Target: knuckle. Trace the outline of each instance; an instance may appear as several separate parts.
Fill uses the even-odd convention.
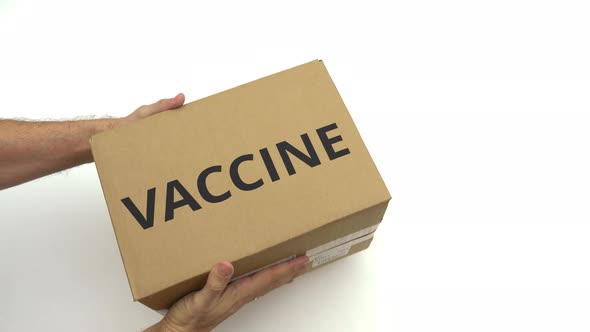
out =
[[[148,112],[149,110],[148,106],[144,105],[142,106],[141,106],[134,111],[134,115],[135,114],[139,116],[140,116]]]
[[[225,289],[224,294],[224,296],[234,301],[239,298],[239,293],[234,285],[230,285]]]
[[[289,272],[292,274],[298,273],[297,272],[301,267],[298,265],[294,265],[290,267]]]
[[[196,293],[192,296],[190,303],[189,301],[184,301],[183,304],[183,308],[185,312],[193,312],[199,314],[205,314],[211,309],[209,305],[200,300]]]
[[[279,287],[287,281],[282,279],[278,279],[274,281],[271,285],[271,289],[275,289]]]

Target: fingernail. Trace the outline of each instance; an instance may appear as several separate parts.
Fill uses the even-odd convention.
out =
[[[224,277],[228,277],[232,275],[233,271],[233,268],[230,266],[226,264],[221,264],[217,266],[217,268],[218,272]]]
[[[301,265],[301,266],[297,268],[297,273],[301,272],[302,271],[306,271],[306,272],[310,269],[307,266],[307,264],[305,264]]]
[[[310,261],[309,257],[305,256],[301,256],[295,259],[295,264],[299,266],[304,266]]]

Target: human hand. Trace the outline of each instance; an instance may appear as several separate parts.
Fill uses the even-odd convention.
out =
[[[160,112],[180,107],[184,104],[185,96],[181,93],[174,98],[164,99],[150,105],[142,106],[124,118],[109,118],[69,121],[32,121],[0,120],[0,161],[2,161],[2,172],[0,172],[0,190],[66,169],[94,161],[89,140],[93,136],[101,132],[114,128],[119,125],[136,121]]]
[[[308,271],[307,264],[310,258],[302,256],[292,260],[261,271],[251,276],[236,281],[228,285],[234,271],[233,266],[228,262],[217,263],[210,272],[206,284],[202,290],[190,293],[175,303],[160,322],[146,330],[146,332],[201,332],[210,331],[246,304],[287,283]]]
[[[165,111],[177,108],[183,105],[185,101],[185,96],[181,93],[172,98],[162,99],[155,103],[148,105],[143,105],[127,116],[121,119],[124,122],[133,122],[155,114]]]

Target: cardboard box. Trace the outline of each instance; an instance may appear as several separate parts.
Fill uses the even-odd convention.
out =
[[[322,61],[317,60],[237,87],[188,104],[179,109],[158,114],[129,125],[119,127],[92,137],[91,148],[134,299],[156,310],[167,308],[184,295],[203,286],[209,271],[216,261],[227,260],[233,262],[236,276],[243,275],[273,263],[306,254],[313,258],[309,265],[313,268],[367,248],[387,206],[390,196],[343,102]]]

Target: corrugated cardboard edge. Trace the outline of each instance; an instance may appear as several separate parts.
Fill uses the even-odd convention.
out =
[[[376,218],[372,218],[370,222],[363,224],[356,223],[354,228],[348,229],[344,229],[337,233],[332,235],[332,238],[337,238],[362,229],[368,226],[379,224],[382,220],[391,198],[385,200],[361,210],[346,215],[326,224],[303,233],[284,242],[279,243],[261,250],[258,252],[244,257],[234,262],[235,272],[236,276],[250,271],[241,268],[250,260],[259,256],[270,256],[265,260],[261,261],[253,269],[267,265],[288,256],[293,255],[299,256],[304,255],[306,250],[313,248],[324,243],[307,243],[304,248],[300,248],[294,252],[283,252],[286,250],[276,250],[284,246],[288,246],[291,243],[302,241],[302,238],[308,237],[322,228],[328,229],[339,223],[345,224],[347,220],[364,215],[373,210],[376,210]],[[155,310],[165,309],[182,297],[192,291],[199,290],[204,286],[209,271],[208,271],[197,276],[184,280],[152,294],[138,299],[138,301]],[[362,244],[358,244],[353,247],[359,250],[355,251],[351,250],[347,256],[361,250]],[[170,293],[182,294],[170,300],[163,300],[171,295]]]

